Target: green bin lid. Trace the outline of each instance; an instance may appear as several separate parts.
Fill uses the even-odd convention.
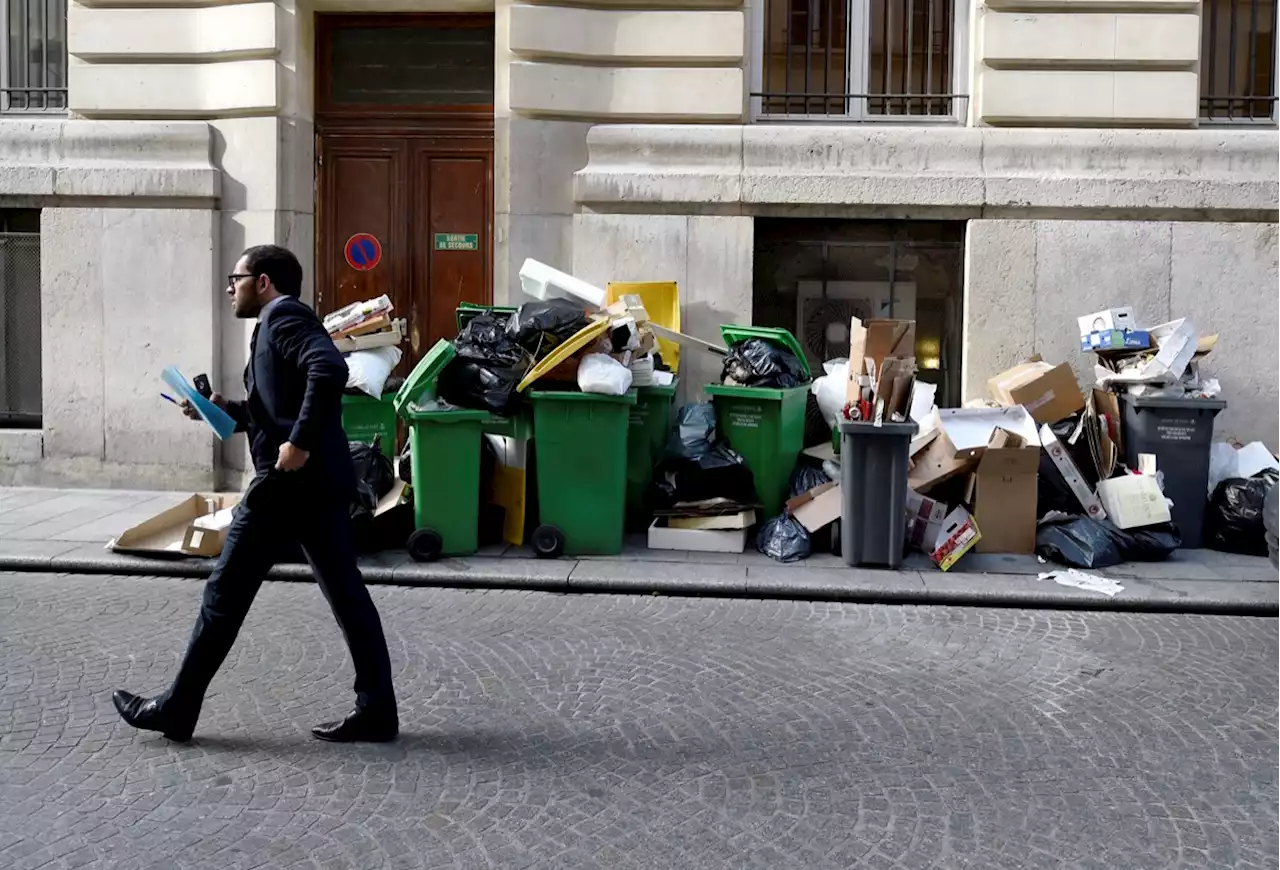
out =
[[[530,391],[529,397],[536,401],[593,402],[598,403],[633,405],[637,403],[637,391],[633,389],[621,396],[609,395],[571,391]]]
[[[763,327],[747,325],[728,324],[719,326],[724,342],[731,347],[735,344],[751,338],[759,338],[767,340],[788,350],[798,358],[806,377],[812,378],[812,373],[805,354],[794,334],[783,328]]]
[[[488,422],[491,414],[487,411],[467,409],[416,409],[410,406],[403,414],[411,423],[452,424],[471,422]]]
[[[443,369],[456,355],[456,350],[450,341],[441,338],[433,347],[418,363],[395,396],[393,402],[396,413],[402,417],[410,405],[418,399],[428,388],[432,387]]]
[[[497,316],[508,316],[516,311],[514,307],[494,306],[465,302],[457,306],[455,314],[457,328],[460,332],[470,321],[480,314],[491,313]]]

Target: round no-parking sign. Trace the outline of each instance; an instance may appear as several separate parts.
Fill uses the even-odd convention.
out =
[[[358,271],[370,271],[378,265],[382,256],[382,246],[374,235],[367,233],[359,233],[354,235],[347,241],[344,251],[346,261],[354,269]]]

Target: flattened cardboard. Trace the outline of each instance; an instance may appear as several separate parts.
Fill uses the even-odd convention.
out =
[[[1000,405],[1007,407],[1022,405],[1038,423],[1055,423],[1086,407],[1085,400],[1073,371],[1068,364],[1053,365],[1036,360],[1016,366],[989,379],[988,385],[992,395]]]
[[[877,371],[881,368],[885,359],[890,357],[911,358],[915,356],[915,342],[916,326],[914,320],[870,320],[866,322],[866,347],[865,356],[873,360]]]
[[[181,503],[150,518],[130,528],[107,544],[107,549],[117,552],[159,557],[182,558],[194,555],[208,555],[208,548],[202,546],[205,552],[190,552],[183,549],[190,528],[196,520],[239,503],[240,494],[193,494]],[[212,554],[216,555],[221,552],[221,542]]]
[[[756,512],[752,510],[746,510],[736,513],[716,516],[694,517],[667,517],[667,527],[676,530],[703,531],[729,531],[747,529],[756,523]]]
[[[693,530],[668,528],[666,518],[657,517],[648,529],[648,545],[650,549],[683,550],[688,551],[742,553],[745,549],[748,529],[711,531],[707,530]]]
[[[850,331],[851,338],[850,343],[848,378],[846,386],[846,403],[857,403],[861,398],[861,377],[864,372],[868,332],[862,321],[854,316],[851,320]]]
[[[944,431],[937,430],[925,448],[913,456],[914,463],[908,474],[908,486],[920,493],[927,493],[937,486],[976,467],[979,455],[976,451],[958,451]]]
[[[822,485],[788,502],[788,509],[792,516],[811,533],[816,532],[841,518],[842,510],[842,494],[839,484],[831,483]],[[793,507],[794,502],[800,502]]]

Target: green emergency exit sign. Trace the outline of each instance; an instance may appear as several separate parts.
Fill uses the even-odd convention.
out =
[[[434,237],[434,248],[438,251],[478,251],[478,234],[436,233]]]

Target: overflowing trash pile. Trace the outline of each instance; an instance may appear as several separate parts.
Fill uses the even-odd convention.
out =
[[[398,347],[406,335],[405,320],[392,318],[393,306],[388,296],[384,295],[375,299],[351,303],[323,318],[323,325],[339,350],[343,352],[349,369],[347,392],[354,395],[367,395],[376,399],[397,388],[402,379],[391,379],[391,373],[402,360],[402,350]]]
[[[1205,546],[1260,556],[1274,550],[1277,459],[1264,445],[1213,442],[1214,417],[1226,406],[1221,385],[1208,370],[1219,336],[1202,336],[1187,318],[1146,326],[1125,306],[1078,318],[1079,341],[1095,383],[1084,391],[1071,365],[1033,356],[987,380],[986,394],[957,407],[939,407],[939,387],[917,364],[914,320],[851,318],[849,356],[826,360],[816,378],[796,337],[784,329],[725,323],[720,345],[681,333],[675,284],[609,285],[605,290],[530,259],[519,272],[527,303],[511,308],[464,304],[458,310],[458,334],[429,351],[394,401],[421,450],[457,451],[456,425],[473,426],[485,467],[473,477],[438,473],[454,490],[446,501],[415,484],[416,535],[434,523],[426,556],[473,551],[472,523],[449,516],[479,488],[504,512],[503,539],[520,543],[525,517],[541,516],[529,539],[537,556],[621,552],[623,527],[646,533],[649,548],[740,553],[749,546],[783,563],[832,552],[851,565],[898,566],[915,551],[946,572],[972,552],[1032,555],[1075,569],[1098,569],[1129,560],[1162,560],[1180,548]],[[349,388],[377,398],[393,385],[404,329],[385,296],[336,311],[324,321],[351,368]],[[718,383],[685,385],[690,404],[676,403],[680,353],[710,354],[721,368]],[[525,477],[536,464],[537,503],[526,497]],[[399,476],[407,483],[428,473],[421,462]],[[381,481],[364,498],[363,511],[375,510]],[[1055,571],[1057,582],[1075,582],[1075,573]]]

